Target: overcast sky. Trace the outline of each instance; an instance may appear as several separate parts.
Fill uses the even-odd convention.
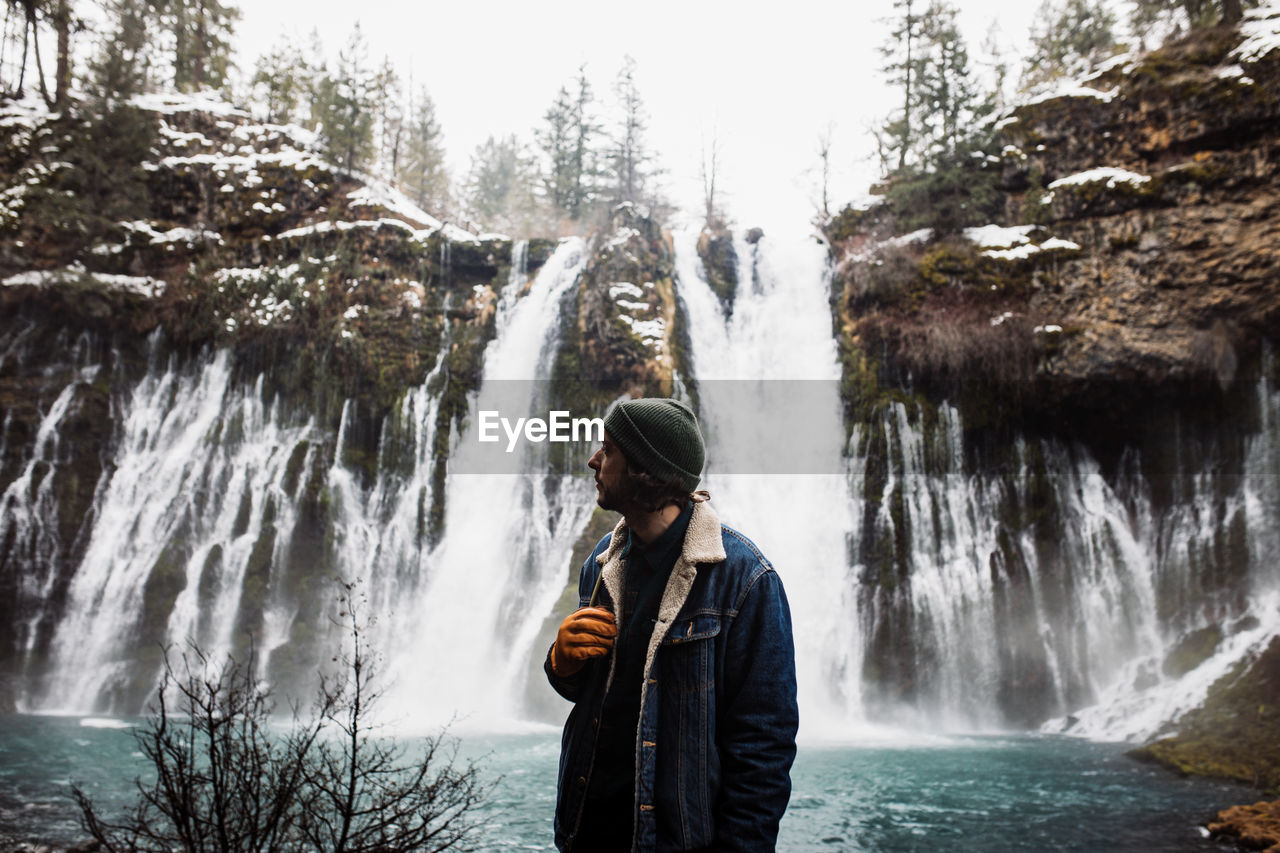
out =
[[[669,196],[695,210],[700,199],[699,166],[701,152],[716,136],[721,145],[721,173],[729,214],[740,226],[808,221],[815,210],[819,184],[818,138],[831,126],[834,200],[840,203],[862,195],[875,174],[868,128],[888,114],[893,96],[880,79],[878,46],[884,42],[892,0],[791,0],[762,4],[695,0],[646,0],[632,4],[549,0],[451,3],[392,0],[262,0],[242,5],[240,64],[245,68],[283,36],[303,42],[316,27],[327,49],[336,54],[358,19],[375,60],[388,55],[406,79],[427,87],[435,102],[455,175],[465,173],[472,150],[489,135],[517,134],[528,143],[557,92],[584,62],[598,98],[610,105],[613,81],[625,55],[636,58],[638,86],[649,116],[648,140],[660,156]],[[1006,50],[1024,50],[1036,0],[959,0],[962,26],[974,57],[994,21]]]

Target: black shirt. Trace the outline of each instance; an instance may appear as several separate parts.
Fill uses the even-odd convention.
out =
[[[621,619],[615,645],[616,660],[613,681],[604,701],[590,783],[575,850],[629,849],[633,825],[636,743],[645,658],[669,575],[681,552],[693,507],[690,502],[669,527],[652,542],[645,544],[630,530],[621,554],[626,566]]]

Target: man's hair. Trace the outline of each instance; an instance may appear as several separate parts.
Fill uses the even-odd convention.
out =
[[[688,490],[673,482],[661,480],[640,468],[627,459],[627,473],[631,491],[630,498],[646,512],[655,512],[670,504],[683,506],[690,494]]]

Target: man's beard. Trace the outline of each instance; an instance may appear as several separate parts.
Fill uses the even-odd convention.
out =
[[[596,482],[599,487],[597,503],[603,510],[614,511],[624,514],[635,505],[635,492],[634,485],[628,475],[624,473],[617,484],[611,488],[604,485],[597,476]]]

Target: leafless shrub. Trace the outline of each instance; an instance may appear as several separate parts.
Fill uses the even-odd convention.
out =
[[[273,719],[274,704],[266,687],[257,680],[254,655],[217,666],[199,648],[191,648],[176,661],[166,655],[166,671],[152,717],[136,734],[140,750],[155,770],[154,781],[137,780],[138,800],[119,820],[104,819],[83,789],[72,786],[84,827],[106,853],[291,853],[296,850],[359,853],[464,849],[477,827],[471,815],[489,790],[474,763],[459,765],[455,747],[440,737],[427,739],[420,755],[406,762],[407,746],[388,736],[378,737],[370,713],[378,698],[374,666],[362,644],[361,628],[346,598],[349,648],[334,659],[341,665],[337,676],[323,679],[314,708],[304,719],[295,706],[291,725],[283,732]]]

